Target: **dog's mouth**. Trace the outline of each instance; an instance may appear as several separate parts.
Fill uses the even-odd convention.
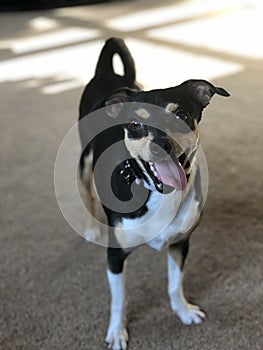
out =
[[[187,178],[184,169],[180,163],[177,159],[173,159],[170,157],[165,159],[152,162],[147,162],[141,159],[141,161],[147,173],[152,180],[157,191],[163,193],[168,193],[175,189],[181,191],[185,189],[187,185]]]

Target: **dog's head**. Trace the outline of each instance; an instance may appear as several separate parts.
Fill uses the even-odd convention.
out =
[[[115,118],[121,115],[123,119],[124,138],[126,147],[132,158],[136,159],[137,163],[141,166],[142,170],[153,183],[157,191],[162,192],[168,192],[173,189],[184,190],[187,184],[187,172],[189,171],[190,161],[197,147],[199,139],[198,125],[202,117],[202,111],[209,103],[214,94],[218,94],[224,96],[229,96],[228,92],[222,88],[213,86],[211,83],[203,80],[188,80],[180,85],[172,88],[160,90],[154,90],[146,92],[127,89],[123,89],[117,92],[107,100],[106,105],[107,114]],[[134,102],[126,104],[124,102]]]

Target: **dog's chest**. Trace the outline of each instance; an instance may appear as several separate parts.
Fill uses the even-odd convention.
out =
[[[124,247],[128,247],[145,244],[155,249],[160,250],[165,246],[169,244],[180,240],[187,236],[189,232],[198,219],[200,214],[198,209],[199,205],[194,189],[193,183],[190,183],[184,192],[177,191],[164,195],[157,192],[152,192],[147,204],[147,208],[148,210],[144,216],[138,218],[132,219],[123,218],[121,222],[116,229],[115,234],[120,244]]]

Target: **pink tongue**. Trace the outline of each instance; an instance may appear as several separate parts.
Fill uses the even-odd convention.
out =
[[[159,177],[163,183],[172,187],[178,190],[183,190],[186,188],[187,182],[186,176],[184,171],[180,163],[176,160],[175,161],[171,159],[170,160],[155,162],[154,165]]]

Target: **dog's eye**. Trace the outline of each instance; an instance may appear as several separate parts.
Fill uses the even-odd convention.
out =
[[[177,120],[178,118],[179,120],[179,118],[183,120],[187,120],[189,116],[188,113],[182,110],[179,110],[175,112]]]
[[[128,125],[128,127],[130,130],[137,131],[141,129],[143,125],[142,124],[141,122],[137,120],[133,120],[133,122]]]

